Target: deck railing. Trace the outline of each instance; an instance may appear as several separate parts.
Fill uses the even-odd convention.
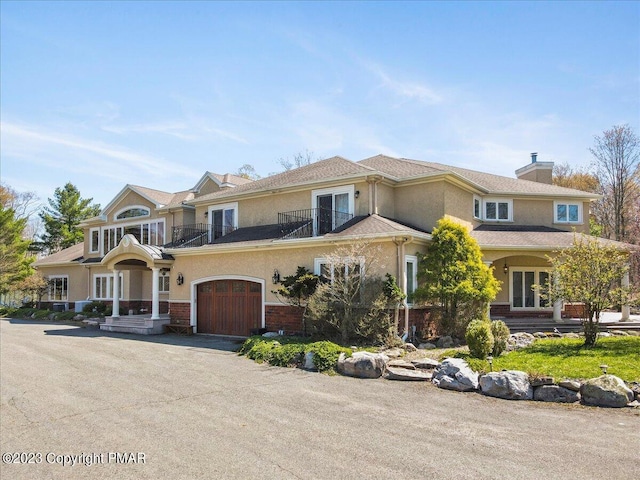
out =
[[[353,214],[337,211],[319,208],[314,208],[278,213],[278,222],[284,239],[297,238],[306,238],[323,235],[332,231],[339,227],[353,218]]]
[[[234,231],[236,229],[230,226],[222,227],[209,224],[193,224],[189,225],[175,226],[172,229],[171,243],[164,246],[174,248],[199,247],[213,242],[214,240]]]

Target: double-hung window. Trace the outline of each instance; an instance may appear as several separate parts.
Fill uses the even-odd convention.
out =
[[[211,241],[221,237],[233,231],[238,228],[238,222],[237,218],[238,206],[237,202],[223,205],[213,206],[209,208],[208,216],[211,227],[210,229]]]
[[[364,258],[359,257],[357,258],[344,258],[336,260],[332,260],[323,258],[316,258],[314,262],[314,273],[322,278],[326,281],[333,283],[347,279],[359,281],[364,274]]]
[[[60,275],[58,276],[49,276],[49,301],[68,301],[68,275]]]
[[[170,276],[168,272],[166,271],[162,271],[160,272],[159,281],[159,292],[162,293],[169,293],[170,285]]]
[[[557,223],[582,223],[582,204],[575,202],[554,202],[554,211],[555,215],[554,221]]]

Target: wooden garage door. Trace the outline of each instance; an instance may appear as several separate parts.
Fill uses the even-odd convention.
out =
[[[261,327],[262,313],[262,291],[261,284],[242,280],[218,280],[198,285],[197,310],[197,332],[202,333],[245,336],[251,335],[249,330]]]

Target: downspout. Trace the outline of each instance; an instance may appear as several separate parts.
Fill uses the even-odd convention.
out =
[[[410,237],[395,237],[393,240],[397,247],[397,264],[398,278],[400,282],[400,289],[406,294],[407,290],[407,284],[405,262],[405,245],[410,239]],[[406,295],[405,298],[402,303],[404,311],[404,331],[402,337],[402,339],[405,343],[409,337],[409,308]]]

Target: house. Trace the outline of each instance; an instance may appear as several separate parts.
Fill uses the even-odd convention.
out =
[[[395,276],[405,292],[411,293],[417,286],[417,253],[426,251],[436,222],[445,215],[467,226],[481,248],[485,263],[494,267],[494,274],[503,287],[490,309],[493,316],[548,316],[559,320],[562,315],[573,315],[572,306],[545,302],[531,286],[547,281],[549,265],[546,255],[572,245],[575,231],[589,233],[589,203],[599,197],[594,194],[552,185],[552,162],[539,162],[533,153],[531,163],[516,171],[516,179],[441,164],[379,155],[356,162],[338,156],[254,181],[231,175],[218,175],[207,171],[192,189],[172,194],[134,185],[126,185],[97,217],[84,221],[85,242],[38,261],[36,267],[53,281],[48,301],[69,304],[92,299],[112,303],[113,313],[101,329],[159,334],[164,323],[191,325],[197,333],[248,335],[253,329],[300,331],[300,311],[279,301],[272,291],[279,277],[293,274],[300,265],[318,273],[332,271],[326,257],[338,245],[363,239],[379,246],[385,261],[385,271]],[[405,309],[405,325],[421,325],[425,318],[425,310],[408,304]]]

